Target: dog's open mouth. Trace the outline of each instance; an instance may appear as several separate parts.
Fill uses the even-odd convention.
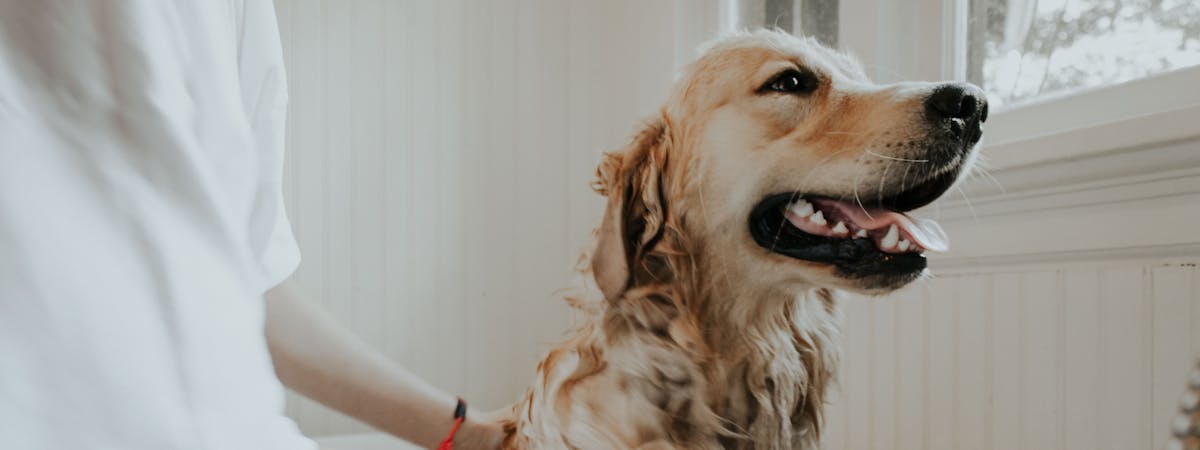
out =
[[[896,197],[869,203],[865,208],[854,200],[842,200],[800,193],[782,193],[768,196],[755,207],[750,218],[750,233],[758,244],[769,251],[802,260],[834,265],[842,275],[857,278],[873,276],[916,276],[926,267],[925,251],[941,252],[948,249],[948,239],[938,224],[931,220],[912,217],[902,212],[928,203],[945,189],[933,189],[937,192],[929,196],[928,187],[923,186]]]

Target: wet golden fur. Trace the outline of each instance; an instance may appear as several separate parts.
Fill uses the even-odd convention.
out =
[[[837,276],[832,269],[767,252],[744,237],[746,215],[759,197],[783,189],[893,189],[899,175],[886,176],[891,166],[863,160],[868,152],[903,157],[913,150],[907,125],[921,84],[873,86],[853,60],[813,42],[772,31],[723,38],[684,72],[659,116],[645,124],[626,149],[606,154],[597,171],[596,191],[609,199],[590,264],[601,295],[577,301],[588,317],[538,365],[536,380],[515,408],[516,421],[509,423],[505,449],[613,448],[676,449],[816,449],[822,430],[822,408],[838,362],[838,311],[835,288],[879,294],[895,287],[866,286]],[[767,98],[754,93],[769,75],[790,64],[819,72],[821,89],[809,99]]]

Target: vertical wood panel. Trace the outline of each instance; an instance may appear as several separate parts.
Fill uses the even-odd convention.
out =
[[[355,178],[353,162],[355,154],[361,150],[356,144],[361,137],[354,134],[356,121],[363,117],[355,102],[362,87],[354,85],[354,76],[363,68],[357,65],[355,48],[356,18],[362,0],[338,2],[325,1],[323,14],[327,32],[323,48],[326,67],[345,67],[350,70],[327,70],[321,92],[327,93],[324,104],[328,111],[324,125],[327,129],[326,148],[342,149],[336,152],[324,152],[326,186],[323,209],[325,252],[326,263],[323,267],[325,293],[322,298],[324,306],[344,322],[353,324],[356,329],[363,325],[355,322],[354,311],[356,300],[354,293],[354,281],[356,261],[354,210]],[[321,414],[323,431],[335,430],[358,431],[362,428],[343,414]]]
[[[1020,298],[1014,300],[1021,303],[1021,371],[1020,375],[1021,409],[1021,448],[1036,449],[1047,449],[1058,448],[1059,413],[1059,337],[1060,289],[1058,285],[1058,274],[1054,272],[1032,272],[1022,274]]]
[[[412,73],[412,135],[410,139],[411,166],[407,172],[412,181],[409,223],[412,227],[407,251],[412,257],[411,269],[416,270],[408,293],[413,300],[412,308],[404,312],[412,317],[408,324],[411,328],[406,337],[411,340],[412,360],[402,361],[417,374],[429,378],[435,374],[436,356],[422,348],[435,340],[436,324],[434,317],[435,301],[439,300],[435,286],[435,277],[439,268],[435,245],[438,235],[438,215],[435,174],[439,151],[435,137],[436,116],[440,103],[436,94],[439,87],[437,81],[437,69],[434,65],[434,56],[437,51],[433,41],[434,4],[427,2],[413,2],[412,20],[406,23],[412,30],[411,52],[403,66]]]
[[[899,298],[870,299],[873,328],[870,331],[874,355],[870,372],[872,401],[872,418],[870,432],[871,450],[896,450],[897,406],[897,393],[896,372],[897,364],[896,304]]]
[[[825,422],[822,434],[822,445],[825,450],[848,450],[848,445],[846,431],[849,419],[849,410],[845,394],[844,385],[836,384],[827,393],[826,399]],[[838,371],[841,377],[845,377],[847,373],[844,357]]]
[[[955,332],[955,320],[958,297],[958,281],[957,277],[939,279],[928,287],[928,299],[926,307],[927,321],[925,325],[927,338],[927,350],[926,354],[927,378],[925,382],[927,395],[926,416],[923,426],[926,436],[926,446],[913,448],[933,450],[956,450],[955,439],[956,435],[954,406],[956,377],[955,354],[956,339]]]
[[[889,301],[895,305],[897,371],[895,379],[896,391],[896,449],[926,449],[925,441],[926,403],[926,381],[928,377],[925,363],[928,357],[926,350],[927,328],[935,324],[924,322],[930,307],[927,287],[922,285],[907,288]],[[930,316],[931,321],[937,318]]]
[[[958,309],[955,326],[957,349],[956,369],[958,373],[954,409],[957,449],[991,450],[992,439],[991,434],[992,415],[991,378],[992,374],[990,354],[991,340],[992,283],[989,275],[960,276],[954,298]]]
[[[1174,266],[1153,268],[1151,284],[1153,307],[1153,367],[1152,422],[1153,448],[1163,448],[1169,435],[1162,431],[1170,429],[1170,421],[1175,417],[1177,401],[1185,385],[1187,373],[1194,363],[1191,351],[1192,332],[1191,321],[1193,268]]]
[[[1021,278],[1018,274],[1004,273],[995,276],[993,286],[991,351],[993,412],[992,435],[992,449],[1020,449],[1022,407],[1021,376],[1022,325],[1020,289]]]
[[[462,198],[462,161],[464,152],[462,126],[464,72],[461,63],[466,46],[462,41],[462,32],[457,25],[461,22],[463,4],[461,0],[441,0],[433,4],[432,37],[433,53],[431,63],[435,75],[429,100],[434,106],[432,130],[435,144],[432,191],[427,194],[434,201],[435,227],[432,256],[434,267],[434,302],[430,305],[433,329],[432,338],[448,348],[464,348],[463,334],[457,331],[458,320],[464,315],[465,309],[462,289],[461,262],[463,257],[462,234],[466,217]],[[444,388],[460,393],[465,383],[461,352],[438,352],[431,355],[430,379],[441,380]],[[503,68],[498,68],[492,77],[503,74]],[[502,85],[503,89],[512,89],[507,85]]]
[[[1099,430],[1101,386],[1099,373],[1101,353],[1100,342],[1100,283],[1099,272],[1094,269],[1069,270],[1064,277],[1065,310],[1064,319],[1065,347],[1064,352],[1065,366],[1064,381],[1065,385],[1064,426],[1065,448],[1073,449],[1099,448]]]
[[[1101,361],[1099,376],[1101,382],[1099,436],[1099,448],[1113,450],[1144,448],[1151,443],[1140,438],[1146,429],[1145,413],[1142,409],[1142,392],[1145,381],[1142,377],[1142,368],[1149,360],[1144,354],[1142,336],[1146,323],[1142,308],[1143,280],[1142,268],[1105,269],[1101,276],[1100,335]]]
[[[840,384],[841,396],[847,404],[847,418],[842,427],[830,430],[835,433],[840,432],[844,434],[845,449],[869,449],[871,445],[870,430],[874,429],[873,416],[873,393],[870,387],[873,363],[876,359],[871,340],[871,332],[875,327],[874,316],[871,312],[871,300],[853,296],[843,303],[845,310],[845,339],[846,344],[843,354],[845,370],[842,375]]]
[[[1192,340],[1191,355],[1195,358],[1200,358],[1200,269],[1195,262],[1189,265],[1192,271],[1191,300],[1191,320]]]
[[[351,99],[357,112],[352,125],[353,147],[351,158],[352,193],[347,201],[351,205],[352,213],[353,258],[351,264],[352,310],[348,320],[356,324],[356,331],[369,342],[383,342],[382,332],[384,325],[381,320],[386,297],[384,286],[385,254],[380,239],[385,237],[384,214],[378,213],[379,206],[384,204],[384,144],[383,122],[384,112],[383,95],[379,92],[384,85],[383,71],[375,67],[382,54],[384,41],[359,33],[352,36],[354,66],[365,69],[353,72],[351,83],[355,87]],[[381,29],[384,16],[383,5],[380,0],[363,0],[354,7],[353,29]],[[376,70],[365,70],[369,66]]]
[[[503,270],[487,271],[504,261],[511,252],[503,240],[489,247],[487,243],[503,238],[505,230],[498,226],[481,226],[463,236],[464,249],[468,254],[463,267],[463,283],[471,289],[467,294],[474,302],[467,316],[465,333],[472,344],[467,347],[465,354],[467,370],[474,373],[502,368],[507,353],[486,344],[490,339],[511,342],[513,334],[507,330],[490,330],[488,323],[504,316],[504,305],[501,299],[512,297],[508,284],[501,282],[507,274]],[[477,154],[465,161],[463,185],[468,195],[463,201],[470,216],[477,219],[496,218],[498,223],[506,223],[506,219],[499,219],[500,209],[508,197],[478,195],[498,186],[489,186],[493,181],[488,169],[511,170],[509,166],[501,166],[508,156],[497,147],[488,152]],[[491,25],[492,5],[486,4],[464,10],[462,32],[466,41],[491,50],[493,29]],[[495,139],[482,108],[467,108],[464,112],[463,122],[478,125],[462,129],[464,144],[468,149],[490,148]],[[466,97],[480,103],[490,103],[495,81],[490,75],[456,87],[466,92]],[[464,394],[475,401],[491,404],[497,400],[494,386],[469,386]],[[491,67],[492,59],[485,53],[477,65]],[[490,248],[488,252],[476,252],[472,249]],[[462,56],[468,58],[478,56],[471,54]]]
[[[494,242],[483,247],[496,253],[491,260],[487,285],[496,287],[493,301],[520,297],[522,293],[517,276],[517,267],[521,262],[517,256],[521,243],[516,241],[518,229],[527,225],[517,223],[516,196],[515,188],[520,177],[530,175],[517,165],[515,159],[521,150],[517,147],[516,112],[518,67],[516,42],[517,18],[515,2],[493,3],[487,10],[489,15],[486,63],[491,86],[485,97],[488,104],[496,104],[496,116],[482,119],[487,123],[488,139],[493,143],[488,150],[492,153],[488,170],[497,174],[487,178],[490,185],[483,188],[498,190],[489,198],[488,217],[493,217],[507,227],[488,235]],[[507,365],[504,361],[513,361],[515,354],[514,347],[526,345],[523,327],[514,327],[502,333],[510,344],[505,348],[493,348],[499,359],[495,362],[505,378],[514,379],[522,375],[529,376],[528,368]],[[509,323],[520,323],[519,311],[510,304],[500,303],[496,316]],[[532,76],[534,71],[527,71],[523,75]]]

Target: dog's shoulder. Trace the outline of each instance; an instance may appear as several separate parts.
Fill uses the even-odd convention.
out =
[[[687,315],[665,296],[632,292],[620,301],[610,303],[578,329],[572,337],[551,351],[538,367],[538,379],[518,405],[517,420],[507,448],[636,448],[651,445],[701,449],[720,448],[717,440],[723,429],[721,420],[704,401],[707,383],[702,364],[706,354],[699,330]]]

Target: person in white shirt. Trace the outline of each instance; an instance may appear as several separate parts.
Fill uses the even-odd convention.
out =
[[[197,0],[109,1],[87,0],[0,0],[0,448],[16,450],[109,449],[279,450],[316,448],[283,413],[285,385],[386,431],[427,447],[436,446],[451,429],[456,398],[429,386],[353,337],[303,298],[298,288],[286,280],[301,258],[284,211],[281,182],[287,88],[275,16],[271,0]],[[502,433],[497,415],[472,411],[455,439],[456,449],[498,448]]]

